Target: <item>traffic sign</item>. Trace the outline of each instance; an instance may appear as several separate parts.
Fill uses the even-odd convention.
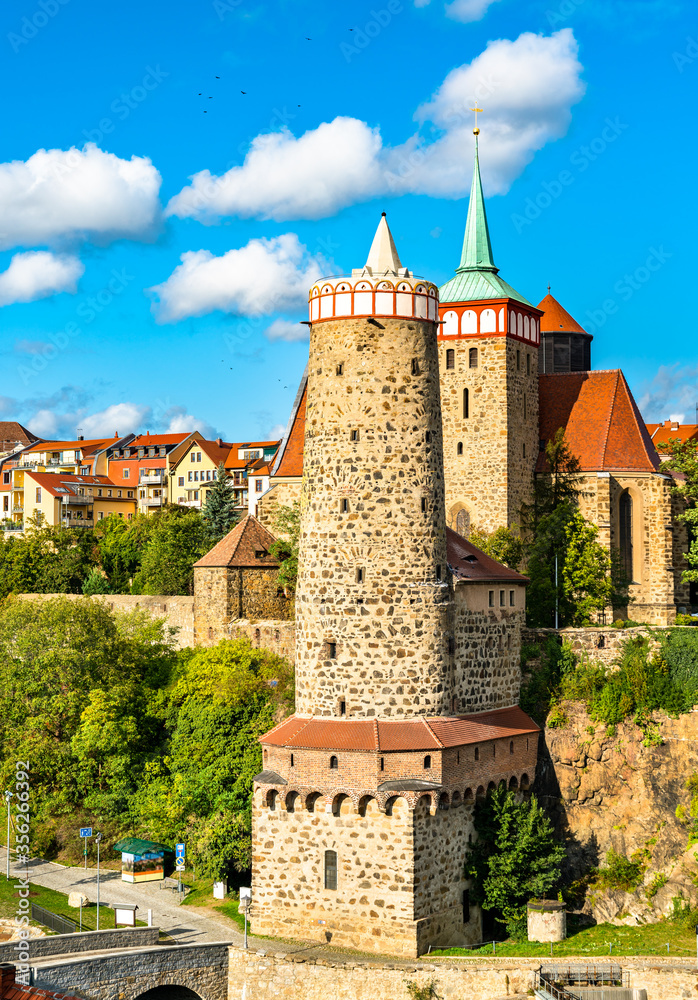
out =
[[[185,843],[177,843],[175,852],[177,857],[181,857],[184,858],[186,853],[185,848]]]
[[[80,828],[80,838],[88,838],[92,837],[92,827],[87,827],[85,828]]]

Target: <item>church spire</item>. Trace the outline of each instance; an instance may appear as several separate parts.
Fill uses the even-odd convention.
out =
[[[498,269],[494,263],[487,221],[479,167],[478,140],[479,129],[477,127],[474,131],[475,137],[475,158],[463,248],[460,264],[457,271],[482,270],[489,270],[497,273]]]

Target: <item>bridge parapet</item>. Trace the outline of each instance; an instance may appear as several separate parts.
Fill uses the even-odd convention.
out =
[[[65,955],[83,952],[100,952],[114,949],[129,948],[143,948],[158,945],[159,931],[158,927],[135,927],[52,935],[44,937],[26,939],[26,949],[30,960],[56,955]],[[11,963],[17,960],[16,943],[0,945],[0,963]]]

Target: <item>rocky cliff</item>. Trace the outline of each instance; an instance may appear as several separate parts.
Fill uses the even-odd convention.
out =
[[[687,781],[698,772],[698,711],[672,719],[657,712],[654,740],[648,740],[640,727],[630,720],[612,730],[591,721],[582,704],[566,702],[563,707],[568,721],[561,728],[546,728],[541,737],[541,752],[536,791],[568,844],[569,878],[580,878],[592,866],[604,866],[609,850],[642,863],[641,879],[632,893],[612,888],[588,891],[584,908],[598,921],[634,924],[656,919],[672,912],[674,899],[680,897],[694,905],[698,904],[698,846],[688,847],[692,793],[687,787]],[[658,745],[642,745],[659,740]]]

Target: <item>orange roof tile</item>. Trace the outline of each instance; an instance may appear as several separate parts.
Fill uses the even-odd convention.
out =
[[[225,567],[229,566],[246,567],[279,567],[279,562],[268,552],[276,539],[255,517],[249,514],[203,557],[193,565],[196,567]],[[260,557],[256,556],[259,551],[265,553]]]
[[[698,438],[698,424],[681,424],[676,421],[667,420],[660,424],[647,424],[646,426],[652,441],[656,448],[666,454],[668,449],[669,441],[677,439],[684,442]]]
[[[371,719],[303,718],[291,717],[260,738],[261,743],[279,746],[313,749],[349,750],[375,752],[407,752],[458,746],[523,734],[539,732],[539,727],[517,705],[507,708],[461,716],[416,717],[399,720]]]
[[[539,376],[539,437],[546,442],[552,438],[559,428],[564,427],[571,452],[578,458],[583,471],[638,471],[653,472],[658,469],[660,461],[623,374],[620,370],[545,374]],[[540,452],[536,471],[543,472],[546,468],[545,453]]]
[[[129,448],[158,445],[179,444],[187,438],[191,436],[191,432],[186,433],[158,434],[143,434],[136,437],[131,441],[123,446]]]
[[[65,495],[65,490],[58,489],[62,486],[69,488],[69,492],[74,494],[77,487],[84,486],[117,487],[116,483],[106,476],[95,476],[86,474],[82,476],[57,472],[43,473],[25,471],[24,476],[43,488],[53,496]],[[107,499],[118,499],[116,498],[103,498]],[[135,484],[130,484],[132,488]]]
[[[574,332],[587,333],[550,293],[538,304],[538,309],[542,310],[543,314],[540,319],[540,332]]]
[[[477,548],[469,541],[447,527],[446,532],[448,563],[457,580],[468,580],[484,582],[494,582],[498,581],[522,584],[528,584],[528,578],[498,562]]]
[[[5,1000],[46,1000],[51,997],[55,1000],[79,1000],[74,995],[50,989],[42,989],[35,986],[26,985],[16,981],[16,966],[12,963],[1,963],[0,968],[0,999]]]
[[[13,445],[17,443],[28,445],[42,440],[15,421],[0,421],[0,450],[5,450],[5,445]]]
[[[301,477],[303,472],[303,458],[307,393],[307,369],[306,367],[296,398],[287,429],[278,451],[272,470],[272,476],[277,477]]]
[[[45,441],[38,443],[27,449],[27,453],[47,451],[70,450],[92,451],[98,450],[116,442],[120,439],[116,436],[107,438],[85,440],[63,441]]]

